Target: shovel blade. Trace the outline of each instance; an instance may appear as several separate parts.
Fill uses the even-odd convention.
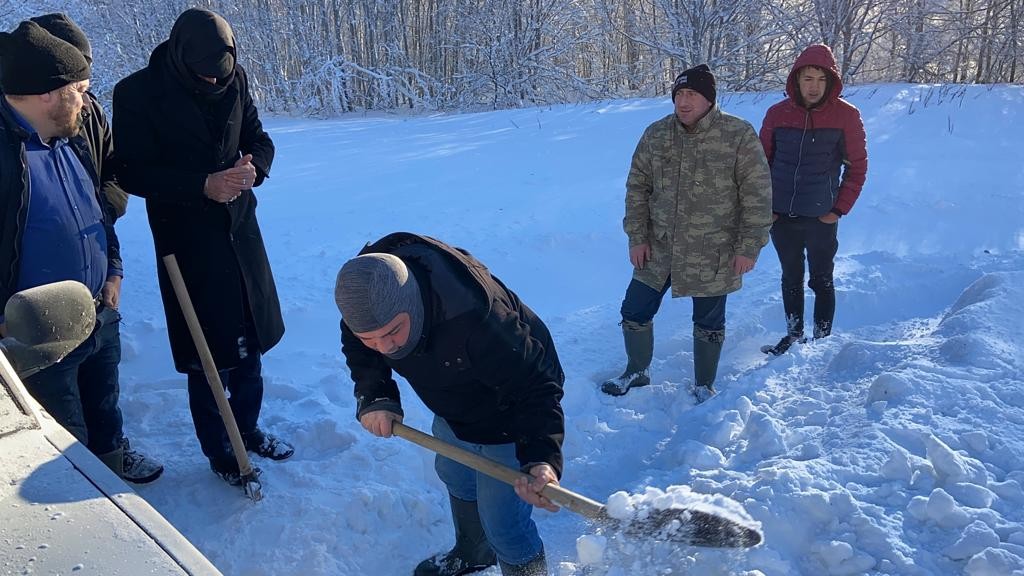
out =
[[[243,490],[246,496],[254,502],[259,502],[263,498],[261,482],[258,479],[258,475],[254,472],[241,477]]]
[[[623,532],[631,537],[665,540],[692,546],[719,548],[743,548],[757,546],[763,541],[763,535],[756,527],[725,516],[702,510],[679,508],[670,508],[658,510],[650,510],[642,517],[624,521],[618,521]]]

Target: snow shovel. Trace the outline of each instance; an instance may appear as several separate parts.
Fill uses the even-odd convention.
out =
[[[206,376],[228,434],[237,463],[244,492],[253,502],[262,500],[262,487],[251,465],[220,377],[186,288],[175,257],[172,253],[162,258],[197,350]]]
[[[711,512],[691,509],[671,508],[660,510],[652,510],[645,518],[625,521],[610,517],[604,505],[558,485],[547,484],[540,493],[556,504],[633,537],[662,537],[667,540],[687,545],[718,548],[742,548],[756,546],[762,542],[762,534],[755,528]],[[393,434],[510,485],[514,485],[517,479],[528,475],[438,439],[394,420],[391,425]]]

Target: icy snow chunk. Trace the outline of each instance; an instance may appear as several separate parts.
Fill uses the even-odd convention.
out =
[[[988,437],[986,433],[982,431],[971,431],[961,434],[960,438],[962,442],[975,452],[987,452],[989,448],[988,443]]]
[[[580,563],[586,566],[590,566],[600,564],[603,560],[604,552],[607,545],[607,541],[605,537],[598,535],[584,535],[577,538],[576,543],[577,554]]]
[[[794,500],[800,503],[799,515],[808,517],[821,523],[827,523],[835,518],[835,513],[833,509],[828,495],[823,492],[817,491],[813,491],[794,495]]]
[[[1024,570],[1024,559],[1008,551],[996,548],[989,548],[971,557],[964,569],[965,576],[1006,576],[1018,574],[1020,570]]]
[[[745,425],[745,421],[739,411],[735,410],[730,410],[721,414],[721,419],[716,423],[706,428],[702,436],[702,440],[707,444],[719,448],[724,448],[734,441],[740,436]]]
[[[816,543],[812,548],[812,553],[818,556],[826,567],[830,576],[851,576],[865,573],[874,567],[876,562],[874,558],[864,553],[855,551],[851,545],[845,542],[837,541],[832,541],[827,543]]]
[[[775,456],[786,452],[787,446],[779,423],[763,412],[752,412],[748,419],[743,435],[747,440],[746,454],[762,458]]]
[[[993,492],[1003,499],[1018,503],[1024,503],[1024,491],[1018,481],[1010,479],[1004,482],[994,482],[989,485]]]
[[[885,463],[880,467],[880,473],[883,478],[890,480],[909,482],[911,478],[912,471],[907,452],[903,449],[898,447],[893,449]]]
[[[972,557],[988,548],[997,547],[1001,541],[998,536],[988,525],[980,521],[975,521],[968,526],[958,541],[944,550],[944,554],[948,557],[955,560],[962,560]]]
[[[924,438],[928,460],[932,463],[940,482],[973,482],[977,476],[962,456],[932,434]],[[985,477],[982,476],[977,483],[982,483]]]
[[[876,402],[883,401],[890,403],[894,403],[905,398],[912,387],[911,382],[904,376],[892,373],[881,373],[870,386],[865,404],[870,405]]]
[[[967,525],[970,521],[969,516],[955,501],[947,492],[940,488],[935,488],[929,497],[918,496],[913,498],[908,506],[908,510],[917,520],[933,522],[944,528],[959,528]]]
[[[956,483],[945,488],[950,495],[959,503],[972,508],[990,508],[996,497],[995,493],[985,487],[969,483]]]
[[[715,469],[724,467],[725,462],[725,458],[723,454],[719,449],[705,445],[695,441],[688,441],[684,447],[683,454],[683,462],[694,469],[703,470]]]

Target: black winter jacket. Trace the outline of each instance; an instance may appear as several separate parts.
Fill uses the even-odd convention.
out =
[[[121,80],[115,87],[113,101],[113,130],[118,162],[118,181],[128,193],[144,198],[158,260],[158,274],[175,369],[183,373],[202,372],[201,364],[161,258],[174,253],[218,369],[237,367],[240,359],[239,339],[255,330],[261,352],[269,351],[283,337],[284,329],[277,292],[256,215],[257,198],[251,190],[245,190],[237,200],[223,205],[207,198],[203,193],[207,175],[233,166],[242,154],[252,154],[257,173],[255,188],[268,176],[274,153],[273,142],[264,131],[250,93],[245,70],[239,65],[221,98],[209,102],[190,92],[169,69],[166,41],[154,49],[148,66]]]
[[[0,103],[0,311],[4,306],[17,287],[21,253],[21,242],[26,222],[29,199],[29,176],[27,166],[26,142],[29,135],[18,123],[4,104]],[[68,140],[72,149],[89,174],[96,192],[97,200],[103,209],[105,230],[108,244],[107,253],[108,263],[113,267],[122,268],[119,242],[109,215],[114,211],[100,191],[100,181],[93,160],[93,154],[89,142],[91,138],[84,132]]]
[[[544,462],[550,464],[560,477],[563,468],[561,446],[564,435],[564,417],[560,402],[564,376],[550,333],[542,320],[480,262],[467,252],[431,238],[407,233],[394,233],[364,248],[361,253],[389,253],[401,258],[415,276],[425,300],[424,332],[416,349],[406,357],[395,361],[367,347],[341,322],[342,348],[354,382],[358,405],[357,416],[381,408],[400,412],[399,388],[392,376],[392,369],[405,378],[427,407],[448,423],[457,437],[468,442],[483,444],[515,443],[517,458],[523,466]]]
[[[91,92],[87,92],[84,97],[85,105],[82,111],[83,130],[85,136],[89,143],[96,171],[100,179],[100,190],[107,201],[112,212],[107,216],[112,223],[125,214],[128,200],[127,194],[119,185],[116,180],[114,154],[112,134],[107,119],[99,102]]]

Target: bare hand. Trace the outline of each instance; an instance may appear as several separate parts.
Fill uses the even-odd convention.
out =
[[[515,481],[514,490],[518,496],[531,505],[542,508],[552,512],[557,512],[560,508],[547,498],[541,495],[541,491],[548,484],[559,485],[558,480],[553,468],[547,464],[538,464],[529,469],[532,477],[522,476]]]
[[[645,243],[634,246],[630,248],[629,253],[630,261],[635,268],[643,270],[651,257],[651,252],[650,245]]]
[[[0,338],[2,338],[6,337],[6,326],[5,322],[0,322]]]
[[[122,277],[118,276],[109,276],[106,280],[101,290],[101,296],[103,304],[110,309],[118,310],[119,305]]]
[[[255,182],[256,176],[255,166],[251,163],[252,155],[248,154],[238,159],[232,168],[220,171],[209,175],[204,188],[204,194],[212,200],[221,203],[226,203],[235,200],[243,191],[251,189]]]
[[[772,214],[772,221],[773,223],[778,220],[779,216],[779,214],[774,212]]]
[[[402,416],[385,410],[378,410],[366,413],[360,418],[361,425],[368,431],[376,436],[380,437],[387,438],[392,436],[392,422],[396,421],[400,423],[404,420]]]
[[[819,217],[818,220],[826,224],[833,224],[837,222],[839,218],[839,216],[832,212],[829,212],[824,215]]]
[[[747,257],[740,255],[736,255],[733,262],[734,272],[738,275],[742,275],[750,271],[754,268],[756,261]]]

